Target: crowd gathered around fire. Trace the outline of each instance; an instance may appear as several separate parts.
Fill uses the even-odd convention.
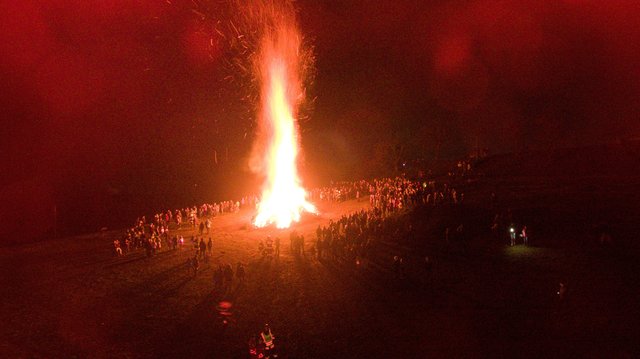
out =
[[[155,214],[152,221],[148,222],[145,215],[136,220],[135,225],[127,230],[124,237],[114,241],[115,254],[122,255],[128,253],[132,250],[144,248],[147,256],[151,256],[163,248],[172,249],[182,248],[185,244],[185,237],[175,235],[170,237],[170,224],[174,223],[179,230],[186,223],[198,233],[200,237],[211,232],[212,218],[221,215],[229,213],[236,213],[242,208],[249,206],[255,207],[257,200],[257,196],[246,196],[238,201],[225,201],[180,209],[166,211]],[[196,236],[191,236],[191,243],[199,249],[199,243]]]
[[[351,186],[346,186],[347,193],[358,198],[360,189],[364,189],[369,198],[371,208],[367,210],[361,210],[343,216],[336,221],[331,220],[327,226],[317,226],[315,243],[311,248],[311,254],[321,261],[334,261],[346,263],[352,263],[359,267],[366,267],[372,252],[373,245],[377,242],[393,236],[405,236],[413,229],[400,223],[394,214],[419,205],[430,206],[437,206],[446,204],[453,205],[460,204],[464,198],[463,194],[445,184],[439,187],[433,182],[425,182],[413,181],[398,177],[399,178],[379,179],[364,183],[360,181]],[[394,256],[394,271],[397,263],[402,263],[402,258]],[[345,190],[345,184],[341,184],[341,192]],[[428,256],[424,261],[429,262]],[[345,199],[351,198],[347,195]]]
[[[289,234],[291,255],[344,267],[351,267],[358,271],[376,271],[382,258],[384,269],[391,270],[394,278],[402,281],[417,274],[423,278],[425,284],[430,283],[433,260],[427,253],[404,255],[387,244],[403,238],[413,238],[413,229],[411,221],[403,220],[404,214],[417,207],[430,208],[459,206],[465,202],[464,193],[453,187],[451,183],[409,179],[402,177],[396,177],[350,182],[338,182],[326,187],[314,189],[309,192],[310,200],[317,203],[322,201],[337,202],[352,200],[369,201],[369,207],[349,213],[316,228],[314,239],[308,240],[305,247],[305,238],[294,229]],[[210,262],[214,245],[212,226],[214,217],[236,212],[246,208],[255,209],[259,203],[258,196],[246,196],[237,201],[226,201],[161,212],[154,215],[150,222],[144,216],[140,217],[121,239],[114,241],[115,252],[119,257],[143,248],[146,256],[153,257],[157,252],[183,249],[192,251],[186,265],[197,277],[201,261]],[[245,264],[239,262],[235,265],[220,262],[211,266],[213,273],[213,288],[220,293],[227,293],[233,286],[244,282],[246,273]],[[280,257],[280,238],[267,237],[265,241],[260,240],[258,244],[258,256],[269,260]],[[449,238],[463,238],[463,224],[445,228],[443,236],[448,246]],[[470,165],[462,163],[458,167],[460,171],[448,177],[469,175]],[[192,234],[186,241],[183,235],[173,234],[174,229],[182,229],[188,226]],[[510,219],[510,244],[514,245],[516,236],[511,216],[504,216]],[[491,227],[494,232],[502,228],[498,214]],[[523,226],[521,237],[527,246],[526,226]],[[560,283],[558,295],[562,300],[564,284]],[[226,311],[219,311],[223,317],[223,325],[227,325],[229,318],[223,315]],[[492,208],[496,195],[491,194]]]
[[[361,268],[367,267],[374,244],[391,236],[406,235],[411,229],[397,220],[396,214],[419,205],[426,206],[456,205],[463,202],[464,194],[446,184],[437,185],[435,181],[418,181],[398,177],[335,183],[330,186],[309,191],[312,201],[326,201],[337,202],[349,200],[369,200],[370,209],[353,212],[316,229],[316,237],[305,253],[305,239],[294,230],[290,233],[291,253],[297,256],[309,254],[311,258],[321,261],[332,261],[342,263],[352,263]],[[193,248],[196,254],[187,262],[197,276],[201,260],[208,261],[212,253],[212,219],[218,216],[239,211],[243,208],[255,208],[258,203],[258,196],[247,196],[237,201],[227,201],[156,213],[150,222],[144,216],[140,217],[121,239],[114,241],[115,254],[121,256],[139,249],[144,249],[146,256],[151,257],[161,251]],[[214,271],[214,283],[216,288],[223,288],[230,284],[234,276],[233,265],[220,263]],[[260,240],[259,253],[273,255],[273,240],[267,237],[266,245]],[[172,229],[187,226],[196,232],[186,239],[183,235],[171,235]],[[238,262],[235,273],[239,280],[244,280],[245,266]],[[403,261],[402,257],[394,256],[394,271],[398,271]],[[275,255],[280,255],[280,238],[275,238]],[[429,258],[425,256],[424,261],[430,265]]]

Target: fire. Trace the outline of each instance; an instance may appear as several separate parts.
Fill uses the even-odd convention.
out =
[[[297,168],[299,149],[299,136],[296,115],[297,107],[304,98],[299,74],[300,66],[300,36],[294,21],[285,17],[274,16],[272,28],[264,32],[256,65],[261,85],[261,97],[259,117],[264,134],[267,138],[261,167],[266,177],[254,225],[261,227],[274,223],[278,228],[287,228],[294,222],[298,222],[303,211],[316,213],[316,207],[307,200],[307,193],[301,184]]]

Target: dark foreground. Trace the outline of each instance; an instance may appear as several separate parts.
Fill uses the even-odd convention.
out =
[[[595,179],[567,184],[565,180],[511,180],[507,183],[485,180],[466,185],[466,204],[455,208],[421,208],[403,219],[416,228],[412,236],[386,240],[377,244],[368,268],[359,268],[351,263],[336,263],[291,255],[287,230],[281,232],[282,252],[279,259],[262,259],[257,253],[257,240],[277,231],[246,229],[251,214],[247,211],[214,219],[214,255],[195,278],[186,263],[193,250],[162,251],[153,258],[146,258],[142,250],[118,259],[111,254],[111,239],[121,233],[108,233],[2,248],[0,254],[2,299],[0,314],[0,351],[3,357],[170,357],[247,358],[247,340],[269,322],[283,358],[385,357],[390,358],[457,357],[636,357],[640,325],[637,252],[630,239],[638,212],[638,194],[629,195],[640,181],[629,177],[614,187]],[[487,201],[490,191],[497,191],[500,208],[511,207],[521,221],[529,223],[532,246],[506,246],[506,237],[495,238],[487,228],[496,209]],[[321,205],[322,216],[308,218],[296,228],[308,239],[314,238],[317,224],[369,205],[366,201],[345,203]],[[247,265],[247,279],[222,292],[212,289],[213,265],[242,261]],[[592,228],[600,219],[617,228],[613,245],[603,248],[595,244]],[[469,229],[463,240],[443,241],[442,228],[462,223]],[[221,299],[233,302],[232,322],[224,329],[215,309]],[[403,255],[407,262],[407,279],[396,280],[391,269],[393,255]],[[426,273],[419,262],[425,254],[434,260],[432,273]],[[560,281],[568,283],[567,300],[559,301],[556,294]],[[183,229],[185,237],[193,232]]]

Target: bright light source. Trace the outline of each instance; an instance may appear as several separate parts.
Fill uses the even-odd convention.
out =
[[[257,59],[257,68],[261,84],[261,103],[259,115],[263,128],[268,136],[267,143],[262,160],[264,166],[266,177],[254,224],[260,228],[273,223],[279,228],[288,228],[292,222],[298,222],[303,211],[317,213],[316,207],[307,200],[307,191],[302,187],[297,168],[299,149],[299,135],[296,116],[297,108],[304,96],[301,79],[299,78],[301,37],[293,13],[272,13],[273,23],[269,22],[266,26],[274,26],[266,29]]]

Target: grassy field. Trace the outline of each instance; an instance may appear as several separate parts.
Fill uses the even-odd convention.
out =
[[[283,358],[295,358],[556,357],[637,357],[640,325],[637,247],[633,238],[638,212],[637,179],[567,178],[486,178],[456,185],[465,191],[465,205],[456,207],[421,208],[397,220],[414,227],[410,235],[392,236],[376,244],[368,268],[358,268],[350,263],[320,262],[309,257],[293,257],[289,248],[288,230],[247,228],[252,213],[244,211],[214,219],[214,255],[195,278],[186,264],[194,250],[163,250],[153,258],[146,258],[142,250],[117,258],[112,255],[112,240],[122,234],[118,231],[0,248],[2,300],[0,310],[0,351],[3,357],[144,357],[247,358],[247,338],[258,333],[264,323],[270,323]],[[507,246],[506,234],[493,235],[488,229],[494,213],[511,209],[517,222],[529,225],[532,246]],[[320,205],[321,216],[308,216],[295,228],[308,239],[315,238],[316,225],[369,205],[366,201],[345,203]],[[215,291],[212,282],[214,265],[241,262],[247,265],[247,280],[224,291]],[[283,238],[280,259],[266,260],[257,255],[257,241],[269,234]],[[596,246],[592,226],[603,221],[613,228],[614,243],[609,249]],[[222,300],[233,302],[233,320],[225,330],[214,307]],[[395,280],[391,270],[394,254],[406,257],[408,277],[404,281]],[[443,229],[463,223],[466,238],[444,241]],[[569,285],[566,300],[560,303],[556,293],[561,280]],[[419,262],[428,254],[434,262],[433,271],[425,274]],[[497,203],[490,205],[489,196],[492,191],[497,193]],[[191,237],[192,232],[185,228],[178,233]]]

